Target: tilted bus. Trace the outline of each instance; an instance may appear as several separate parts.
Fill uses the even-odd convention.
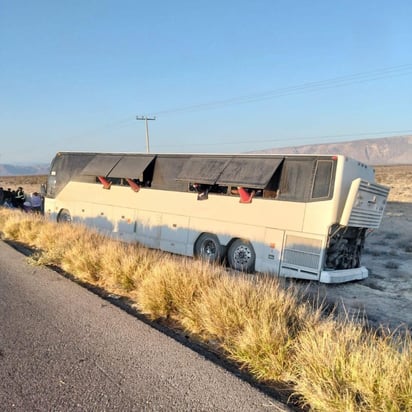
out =
[[[52,161],[45,194],[45,214],[59,222],[77,222],[96,228],[121,240],[138,242],[151,248],[188,256],[197,256],[212,262],[224,262],[235,270],[264,272],[280,276],[316,280],[327,283],[336,283],[366,278],[369,272],[361,264],[361,257],[367,232],[380,226],[388,194],[388,188],[375,183],[373,169],[353,159],[340,155],[335,155],[177,154],[88,153],[59,152]]]

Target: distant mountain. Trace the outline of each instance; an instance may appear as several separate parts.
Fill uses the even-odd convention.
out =
[[[390,137],[383,138],[359,140],[344,142],[295,146],[267,149],[254,152],[255,153],[276,153],[299,154],[342,154],[360,161],[369,165],[412,164],[412,135],[408,136]],[[14,165],[0,164],[0,176],[44,175],[49,173],[49,164],[25,165]]]
[[[412,136],[402,136],[396,137],[358,140],[354,141],[323,144],[318,144],[267,149],[255,153],[279,153],[302,154],[342,154],[360,161],[369,165],[409,164],[412,164]]]
[[[49,170],[49,164],[29,165],[16,165],[0,164],[0,176],[11,176],[34,175],[43,175],[48,174]]]

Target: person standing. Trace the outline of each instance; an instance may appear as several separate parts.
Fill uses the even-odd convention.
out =
[[[10,188],[8,188],[8,189],[4,191],[4,197],[3,206],[8,208],[12,208],[13,207],[12,200],[12,192]]]
[[[31,207],[32,211],[37,212],[35,213],[40,213],[42,208],[42,199],[38,192],[34,192],[31,196]]]
[[[24,204],[25,200],[25,195],[24,191],[22,187],[18,187],[18,188],[15,195],[16,207],[23,209]]]

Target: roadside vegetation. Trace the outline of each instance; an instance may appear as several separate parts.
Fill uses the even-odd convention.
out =
[[[175,327],[225,356],[264,384],[285,387],[299,405],[315,411],[412,411],[412,340],[408,331],[391,333],[384,330],[372,331],[359,319],[338,318],[324,309],[321,304],[314,303],[294,284],[288,286],[277,278],[261,275],[230,274],[222,267],[209,265],[198,260],[181,258],[135,245],[121,243],[79,225],[58,224],[45,220],[40,216],[12,210],[0,209],[0,229],[3,239],[21,242],[34,250],[29,259],[32,264],[57,266],[83,282],[100,287],[109,293],[127,297],[139,311],[151,319]]]

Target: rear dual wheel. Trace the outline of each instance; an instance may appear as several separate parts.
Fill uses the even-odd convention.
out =
[[[227,255],[228,262],[230,267],[238,271],[247,272],[253,272],[255,269],[256,254],[252,245],[249,241],[241,239],[236,239],[230,246]]]
[[[253,247],[249,241],[241,239],[235,239],[230,246],[228,250],[227,259],[229,266],[234,270],[246,272],[253,272],[255,268],[256,255]],[[194,251],[196,256],[200,257],[200,258],[209,262],[220,262],[224,256],[224,248],[220,243],[216,235],[208,233],[204,233],[196,240]]]
[[[195,244],[195,255],[206,261],[211,262],[217,262],[221,261],[223,254],[223,249],[216,235],[208,233],[203,233],[198,239]]]

